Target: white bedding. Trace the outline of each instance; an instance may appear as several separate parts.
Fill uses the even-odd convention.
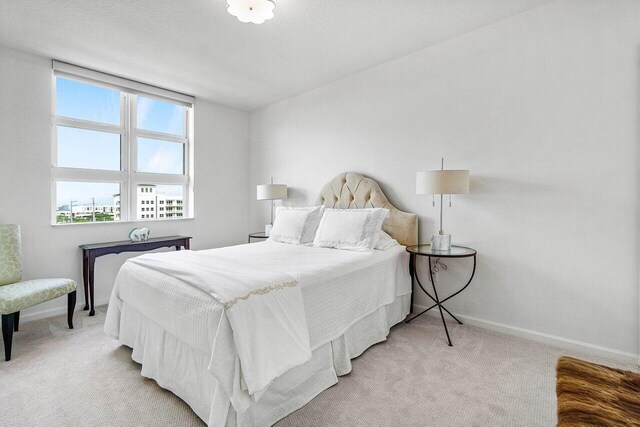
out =
[[[216,255],[244,261],[255,268],[266,268],[288,274],[297,280],[302,291],[311,347],[313,351],[343,335],[352,325],[385,306],[392,304],[398,296],[406,295],[411,292],[407,256],[403,246],[396,246],[384,251],[354,252],[268,242],[210,250]],[[235,412],[240,414],[255,402],[241,389],[239,377],[240,373],[224,361],[227,356],[224,348],[215,348],[216,331],[223,311],[223,306],[207,293],[165,274],[128,262],[121,270],[116,281],[105,329],[111,335],[118,338],[122,333],[120,320],[123,303],[154,323],[163,331],[209,359],[209,367],[219,384],[231,384],[232,391],[225,401],[231,403]],[[221,411],[208,419],[209,423],[223,425],[228,421]],[[217,392],[215,408],[224,407],[224,399]]]
[[[217,328],[216,341],[213,348],[214,352],[220,350],[234,356],[234,366],[241,367],[242,377],[248,393],[255,396],[283,373],[310,360],[311,352],[301,291],[296,280],[284,272],[253,266],[245,261],[219,255],[219,251],[180,251],[141,255],[127,261],[151,270],[160,272],[204,291],[225,307],[225,311]],[[232,390],[226,390],[230,395]]]

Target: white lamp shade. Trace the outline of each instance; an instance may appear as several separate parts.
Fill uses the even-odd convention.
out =
[[[469,193],[469,170],[435,170],[433,171],[425,171],[417,172],[416,179],[416,194],[465,194]]]
[[[278,200],[287,198],[287,186],[283,184],[267,184],[263,185],[257,185],[257,200]]]
[[[227,0],[227,5],[228,11],[231,15],[236,16],[239,21],[246,23],[262,24],[266,20],[273,18],[274,16],[275,3],[271,0]]]

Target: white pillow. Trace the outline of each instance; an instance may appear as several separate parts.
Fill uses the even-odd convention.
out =
[[[379,239],[378,239],[376,244],[375,245],[375,249],[378,250],[385,250],[391,248],[391,247],[399,245],[399,243],[383,230],[380,230],[379,235]]]
[[[318,247],[326,247],[349,250],[360,251],[371,251],[374,247],[383,222],[389,212],[387,209],[380,208],[364,209],[333,209],[327,208],[324,213],[320,222],[313,244]]]
[[[281,206],[276,208],[276,215],[269,239],[274,241],[292,244],[308,244],[312,243],[317,229],[324,211],[324,206],[306,207],[283,207]]]

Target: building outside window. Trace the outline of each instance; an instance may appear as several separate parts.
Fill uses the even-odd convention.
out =
[[[54,95],[52,121],[52,220],[53,224],[122,221],[142,219],[169,219],[193,217],[193,112],[195,99],[189,96],[71,65],[54,61],[53,72]],[[184,205],[184,209],[176,210],[170,215],[158,216],[141,213],[154,211],[156,205],[166,203],[173,206]]]

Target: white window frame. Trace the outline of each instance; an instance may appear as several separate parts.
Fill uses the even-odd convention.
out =
[[[194,179],[193,156],[194,116],[195,98],[190,96],[57,61],[53,61],[52,85],[51,154],[51,195],[51,224],[56,225],[105,224],[144,221],[168,221],[194,218]],[[120,220],[115,221],[72,223],[56,223],[57,197],[57,185],[59,181],[92,182],[118,183],[120,187]],[[90,130],[119,134],[121,143],[121,161],[120,170],[116,171],[61,167],[57,166],[57,125]],[[67,79],[120,91],[120,126],[60,116],[56,115],[56,76]],[[137,157],[138,137],[181,143],[184,145],[184,171],[183,175],[137,172]],[[136,187],[141,184],[170,185],[180,185],[183,189],[183,216],[179,218],[137,218]],[[137,129],[137,96],[178,104],[186,107],[184,111],[185,135],[181,136]]]

